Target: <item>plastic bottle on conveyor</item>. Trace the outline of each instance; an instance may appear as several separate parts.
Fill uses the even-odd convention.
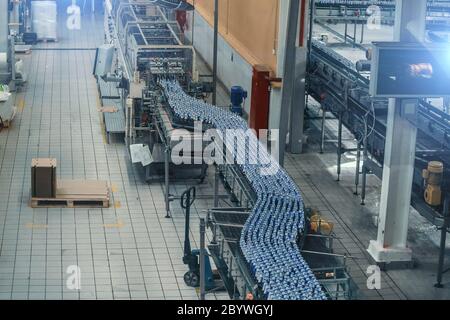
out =
[[[238,163],[257,194],[257,201],[250,216],[245,224],[241,234],[240,245],[243,253],[250,267],[251,272],[258,282],[262,284],[264,294],[267,299],[326,299],[318,282],[302,257],[295,243],[299,232],[303,231],[305,224],[302,199],[299,190],[283,169],[276,164],[276,172],[272,175],[261,175],[260,169],[271,162],[271,157],[261,145],[256,136],[247,134],[248,127],[245,121],[236,115],[196,99],[186,94],[178,83],[171,80],[161,79],[160,84],[167,96],[169,105],[177,116],[183,119],[199,120],[211,124],[220,130],[233,129],[242,129],[244,132],[238,132],[237,139],[247,141],[245,150],[238,149],[234,146],[234,161],[245,159],[244,163]],[[258,159],[259,163],[252,163],[251,159]]]

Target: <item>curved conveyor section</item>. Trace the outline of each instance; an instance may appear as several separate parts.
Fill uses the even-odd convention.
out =
[[[164,90],[171,108],[178,117],[211,124],[223,134],[229,129],[240,129],[243,141],[247,141],[248,154],[258,154],[259,161],[253,161],[257,164],[248,163],[239,165],[258,196],[255,206],[242,231],[240,245],[243,253],[248,262],[255,277],[262,285],[268,299],[311,300],[321,300],[326,298],[317,280],[301,255],[296,241],[300,232],[304,230],[305,224],[302,198],[297,187],[285,171],[271,157],[254,134],[246,135],[248,128],[247,123],[240,117],[232,113],[194,98],[185,93],[178,82],[170,80],[160,80],[160,84]],[[269,174],[261,170],[271,162],[275,164],[275,169]],[[235,162],[241,151],[245,154],[245,150],[237,150],[235,145],[234,150]]]

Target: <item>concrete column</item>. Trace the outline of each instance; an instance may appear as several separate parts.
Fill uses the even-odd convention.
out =
[[[307,67],[307,38],[308,32],[304,32],[303,37],[303,45],[296,48],[296,62],[295,69],[294,92],[294,96],[290,108],[290,120],[289,143],[289,151],[294,154],[298,154],[303,152],[304,136],[304,116],[306,104],[306,90],[305,86]],[[308,30],[308,20],[309,22],[308,5],[309,1],[300,0],[300,6],[305,5],[303,12],[300,13],[304,15],[303,24],[304,31]],[[302,19],[300,19],[300,23],[302,23]]]
[[[300,4],[300,0],[290,0],[289,11],[287,25],[287,30],[285,42],[286,42],[284,60],[284,66],[283,81],[281,103],[281,110],[279,128],[280,132],[279,137],[280,141],[279,160],[280,165],[283,166],[284,162],[286,148],[285,143],[289,129],[289,115],[294,99],[294,94],[295,90],[294,86],[296,62],[297,55],[296,54],[296,48],[298,31],[298,27]]]
[[[408,223],[414,167],[417,128],[401,115],[407,101],[409,108],[416,108],[417,101],[397,99],[389,99],[389,103],[383,175],[377,240],[370,241],[368,251],[376,263],[384,264],[412,262],[412,252],[407,246]],[[425,35],[426,11],[426,0],[396,0],[396,14],[394,36],[394,41],[411,42],[423,42]]]
[[[288,106],[282,106],[282,92],[287,86],[285,69],[286,59],[286,43],[288,32],[293,35],[293,32],[288,31],[290,17],[289,10],[291,0],[286,1],[280,0],[279,7],[279,17],[277,61],[277,75],[283,76],[283,89],[272,88],[270,100],[269,125],[269,129],[280,129],[281,132],[282,113],[287,111],[288,117],[287,131],[289,135],[288,147],[288,151],[292,153],[301,153],[303,148],[304,115],[305,105],[305,84],[307,61],[307,46],[299,47],[295,46],[295,53],[292,78],[293,84],[293,93]],[[308,1],[306,1],[305,16],[304,24],[306,30],[308,25]],[[297,45],[298,33],[298,17],[296,17],[297,25],[294,31],[296,36],[292,39]],[[302,0],[295,4],[296,8],[301,5]],[[305,40],[304,44],[306,44],[307,31],[305,34]],[[288,64],[293,64],[289,60]]]
[[[286,39],[287,26],[288,16],[289,10],[290,0],[278,0],[279,4],[278,36],[277,43],[277,49],[275,53],[277,57],[277,68],[276,72],[278,76],[282,76],[284,72],[284,62]],[[269,129],[279,129],[280,118],[281,110],[281,95],[282,91],[278,88],[272,88],[270,99],[269,123],[268,125]]]

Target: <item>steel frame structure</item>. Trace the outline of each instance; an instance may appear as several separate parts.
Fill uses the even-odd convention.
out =
[[[319,42],[313,40],[308,89],[310,95],[320,102],[325,115],[327,111],[332,113],[339,119],[338,146],[338,176],[340,172],[340,158],[343,153],[349,151],[357,151],[358,162],[362,162],[362,173],[358,167],[354,183],[357,189],[362,175],[362,203],[364,204],[365,197],[366,175],[371,172],[381,179],[386,127],[387,99],[371,99],[368,92],[369,88],[369,76],[356,71],[354,64]],[[439,160],[450,166],[450,115],[434,107],[422,99],[419,106],[416,123],[419,130],[417,150],[416,154],[415,189],[416,193],[413,197],[412,204],[424,215],[434,223],[440,225],[443,221],[432,207],[425,210],[421,203],[420,191],[422,186],[421,171],[429,160]],[[355,149],[345,150],[342,143],[342,128],[344,124],[357,138],[358,142]],[[325,140],[322,135],[322,147]]]

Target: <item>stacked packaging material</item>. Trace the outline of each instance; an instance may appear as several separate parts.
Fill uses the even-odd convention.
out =
[[[0,83],[0,120],[1,118],[0,125],[0,130],[3,124],[4,125],[6,121],[9,122],[14,118],[15,112],[15,108],[13,104],[13,99],[11,98],[11,94],[7,85],[1,85]]]
[[[239,150],[234,146],[235,157],[260,159],[259,163],[245,162],[239,165],[258,196],[256,204],[242,231],[240,246],[254,276],[262,286],[267,299],[286,300],[322,300],[326,297],[313,273],[301,255],[296,242],[299,235],[305,228],[305,220],[303,208],[303,201],[299,191],[295,184],[285,171],[276,162],[275,169],[269,174],[261,174],[264,164],[271,163],[271,156],[260,143],[256,135],[252,134],[248,142],[249,150]],[[170,106],[176,115],[183,119],[190,119],[211,124],[224,134],[229,129],[241,129],[242,136],[238,140],[246,141],[247,123],[241,118],[234,114],[196,99],[187,95],[177,81],[161,79],[160,83],[166,94]]]
[[[37,35],[37,40],[57,40],[57,6],[56,1],[31,1],[32,26],[33,30]]]

